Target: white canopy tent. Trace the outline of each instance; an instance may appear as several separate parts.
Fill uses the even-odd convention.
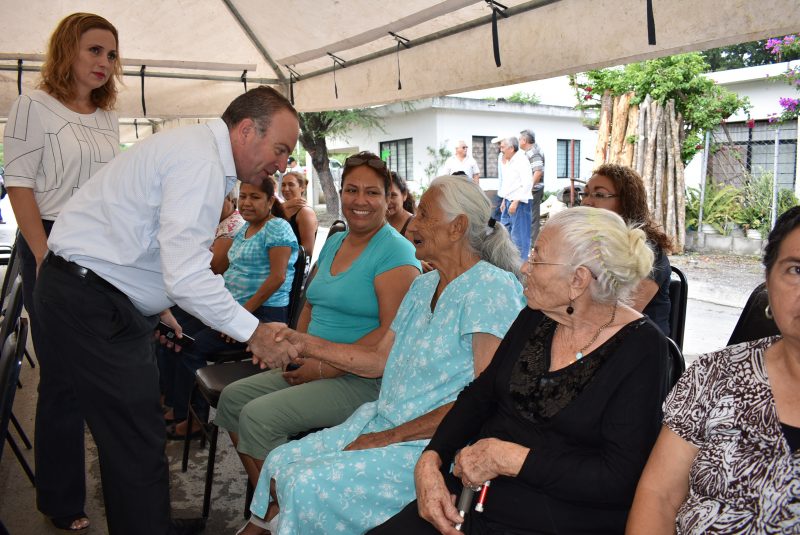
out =
[[[797,0],[507,0],[495,4],[500,67],[494,63],[491,2],[471,0],[404,0],[400,2],[377,2],[370,0],[133,0],[2,0],[2,31],[0,35],[0,118],[6,113],[18,92],[19,73],[23,92],[35,86],[49,34],[64,15],[81,10],[98,13],[116,25],[120,33],[120,51],[125,63],[125,84],[116,107],[120,117],[178,118],[219,116],[229,102],[245,88],[262,83],[277,85],[293,97],[300,112],[373,105],[528,81],[666,55],[800,31],[800,11]],[[655,44],[648,44],[648,4],[652,1]],[[333,72],[334,56],[342,61]],[[144,107],[142,96],[142,70],[144,74]]]

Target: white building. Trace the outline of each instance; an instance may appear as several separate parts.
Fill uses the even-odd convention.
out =
[[[774,166],[776,132],[779,126],[778,181],[781,187],[793,189],[796,195],[800,196],[800,183],[797,179],[800,169],[800,160],[797,141],[798,121],[779,123],[769,123],[769,116],[783,111],[778,101],[782,97],[797,98],[799,92],[778,77],[790,67],[798,66],[799,61],[710,73],[706,75],[723,87],[742,96],[748,97],[750,102],[749,118],[752,122],[748,124],[748,116],[742,112],[731,117],[712,134],[715,145],[709,165],[709,171],[715,178],[736,181],[745,171],[754,175],[764,172],[772,172]],[[702,149],[686,168],[686,186],[699,187],[702,170]]]
[[[597,134],[582,125],[580,113],[572,108],[563,106],[535,105],[457,97],[436,97],[407,103],[399,103],[375,108],[375,113],[383,119],[383,130],[352,130],[346,139],[328,140],[329,151],[350,153],[366,150],[379,154],[389,152],[390,167],[411,182],[412,187],[418,188],[427,184],[426,167],[434,160],[428,152],[445,146],[452,154],[457,140],[464,140],[471,149],[468,153],[475,158],[481,169],[481,185],[486,190],[495,190],[497,186],[497,145],[492,146],[491,140],[498,136],[518,136],[521,130],[532,129],[545,157],[545,191],[553,191],[569,185],[569,176],[589,178],[593,163],[585,159],[586,154],[593,157]]]

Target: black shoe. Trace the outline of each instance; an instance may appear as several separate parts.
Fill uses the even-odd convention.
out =
[[[204,518],[173,518],[171,521],[170,535],[192,535],[197,534],[203,531],[205,527],[206,521]]]

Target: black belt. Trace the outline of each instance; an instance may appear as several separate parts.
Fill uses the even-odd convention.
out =
[[[44,259],[42,266],[50,265],[61,271],[65,272],[82,279],[89,283],[98,285],[104,288],[117,292],[122,293],[119,289],[89,269],[67,260],[50,252]]]

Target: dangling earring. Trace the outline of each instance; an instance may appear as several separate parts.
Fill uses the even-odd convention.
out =
[[[572,315],[574,312],[573,301],[574,300],[570,299],[570,303],[567,307],[566,310],[567,314]]]
[[[764,311],[765,317],[770,320],[774,319],[773,318],[773,315],[771,311],[770,306],[771,305],[767,304]]]

